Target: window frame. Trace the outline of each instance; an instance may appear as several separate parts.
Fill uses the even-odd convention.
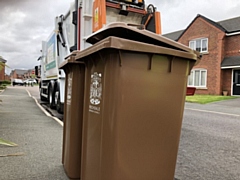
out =
[[[207,88],[207,69],[202,68],[198,68],[196,69],[192,69],[190,75],[188,77],[187,85],[190,87],[203,88]],[[199,77],[198,79],[199,85],[196,85],[195,81],[196,79],[196,75],[195,77],[196,71],[199,71]],[[203,84],[205,85],[202,85],[202,72],[205,72],[205,77],[204,82]],[[192,74],[192,80],[191,78],[192,83],[190,85],[190,80]]]
[[[197,41],[200,41],[200,51],[198,52],[203,53],[207,53],[208,51],[208,38],[198,38],[196,39],[190,40],[189,43],[189,47],[194,50],[195,50],[198,48],[196,47]],[[203,44],[203,40],[204,41],[206,40],[206,46],[207,47],[203,47],[204,42]],[[205,49],[206,48],[206,50],[203,50],[203,48]],[[192,45],[191,44],[193,44],[193,48]]]

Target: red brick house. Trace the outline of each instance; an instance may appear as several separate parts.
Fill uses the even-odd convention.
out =
[[[29,70],[16,69],[14,70],[12,70],[10,74],[11,79],[24,79],[25,78],[24,74]]]
[[[35,77],[35,69],[31,69],[27,70],[24,74],[24,78],[26,79],[33,78]]]
[[[5,80],[5,66],[0,66],[0,82]],[[0,56],[0,62],[4,64],[7,62],[7,61]]]
[[[193,67],[191,74],[188,81],[188,86],[196,87],[196,94],[205,94],[222,95],[223,90],[227,90],[229,95],[240,95],[240,17],[238,17],[218,22],[215,22],[201,15],[197,15],[194,19],[189,25],[186,29],[167,34],[164,35],[164,36],[188,46],[200,52],[203,56],[199,64]]]
[[[20,79],[24,80],[26,79],[35,78],[35,69],[24,70],[20,69],[14,69],[16,70],[12,70],[10,74],[11,79]]]

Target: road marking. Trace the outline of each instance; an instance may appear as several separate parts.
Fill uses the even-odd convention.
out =
[[[31,93],[26,89],[27,92],[30,97],[34,97],[30,95],[32,94]]]
[[[218,114],[232,116],[240,117],[240,115],[227,113],[220,112],[214,111],[202,110],[198,109],[186,108],[184,109],[190,110],[202,112],[205,112]]]
[[[1,97],[23,97],[27,95],[2,95],[0,94]]]
[[[40,105],[35,97],[31,95],[31,93],[26,89],[27,92],[29,96],[33,98],[40,109],[48,116],[52,118],[56,121],[62,126],[63,126],[63,122],[57,118],[53,116],[49,113]]]

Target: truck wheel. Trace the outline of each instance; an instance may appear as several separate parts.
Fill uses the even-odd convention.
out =
[[[40,88],[40,100],[43,101],[47,101],[46,97],[42,96],[41,94],[43,90]]]
[[[55,98],[55,92],[51,86],[49,88],[49,95],[48,93],[49,100],[49,104],[51,109],[55,109],[56,107],[55,100],[54,102]]]
[[[43,91],[42,87],[41,89],[41,84],[39,84],[40,100],[43,101],[47,101],[47,98],[41,95]],[[26,87],[26,82],[25,85]]]
[[[62,115],[63,111],[63,105],[60,101],[60,95],[59,91],[60,90],[56,91],[56,96],[55,94],[57,104],[56,102],[56,110],[59,112],[57,113],[61,113]]]

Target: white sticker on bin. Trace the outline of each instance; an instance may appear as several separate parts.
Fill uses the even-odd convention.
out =
[[[100,107],[99,107],[101,102],[102,94],[102,74],[97,72],[94,72],[91,76],[90,93],[90,100],[89,111],[95,113],[100,114]]]

